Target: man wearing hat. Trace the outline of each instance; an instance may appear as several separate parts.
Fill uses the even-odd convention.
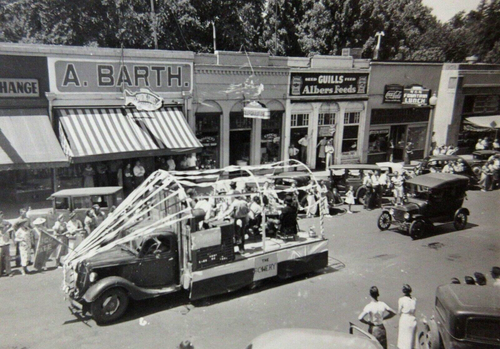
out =
[[[106,218],[106,214],[102,211],[100,206],[98,204],[94,204],[92,207],[94,211],[96,220],[96,226],[99,226]]]
[[[33,244],[31,231],[28,226],[29,220],[25,218],[20,220],[16,223],[18,228],[15,233],[15,242],[19,244],[19,249],[21,260],[21,271],[23,275],[26,275],[28,271],[27,268],[30,260],[30,256]]]
[[[2,211],[0,211],[0,277],[5,272],[6,276],[11,274],[10,248],[10,232],[13,226],[8,222],[4,220],[4,216]]]

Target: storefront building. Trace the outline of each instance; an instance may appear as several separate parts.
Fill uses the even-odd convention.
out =
[[[365,122],[364,146],[362,152],[362,161],[366,163],[373,163],[389,161],[399,162],[422,158],[428,154],[431,145],[433,108],[429,102],[439,86],[442,64],[438,63],[394,62],[379,62],[375,61],[370,63],[370,73],[369,96],[367,115]]]
[[[469,153],[473,151],[478,140],[488,138],[489,148],[495,138],[499,137],[498,132],[500,125],[500,65],[480,64],[471,59],[470,63],[454,64],[448,63],[443,65],[436,108],[437,117],[434,124],[435,140],[439,144],[458,146],[461,154]]]
[[[119,185],[131,190],[142,178],[132,177],[132,188],[125,173],[129,164],[131,172],[139,160],[146,171],[145,177],[158,168],[168,169],[167,160],[174,160],[178,170],[182,164],[187,169],[185,157],[199,151],[202,147],[190,128],[187,120],[193,89],[193,52],[130,50],[78,47],[62,47],[38,45],[12,45],[11,51],[21,51],[25,56],[44,55],[48,72],[48,87],[46,108],[53,121],[53,125],[63,151],[70,163],[69,167],[56,170],[55,190],[86,186],[100,186]]]
[[[324,169],[326,165],[325,145],[330,141],[334,149],[331,163],[359,163],[361,159],[361,153],[368,97],[369,61],[346,56],[314,56],[310,58],[295,58],[291,63],[290,82],[286,107],[285,132],[286,136],[284,144],[287,150],[292,145],[300,150],[297,159],[314,169]],[[292,154],[286,153],[287,159]]]
[[[27,56],[20,54],[9,54],[2,43],[0,59],[0,187],[3,205],[8,202],[28,205],[45,200],[52,193],[54,186],[54,170],[68,166],[68,162],[62,151],[52,127],[47,108],[48,104],[45,94],[49,89],[49,81],[46,57],[37,55]]]
[[[283,160],[283,127],[289,69],[287,65],[288,59],[284,57],[272,57],[266,53],[254,53],[217,51],[213,54],[196,54],[195,59],[195,91],[192,103],[194,115],[192,123],[198,137],[205,147],[200,155],[202,168],[218,168],[230,165],[254,165]]]

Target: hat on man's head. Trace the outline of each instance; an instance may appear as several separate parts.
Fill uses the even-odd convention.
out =
[[[500,278],[500,267],[496,266],[495,266],[493,267],[492,268],[491,273],[493,278]]]
[[[475,285],[475,280],[470,276],[465,276],[465,283],[468,285]]]
[[[487,282],[486,278],[484,274],[479,272],[475,272],[474,275],[475,280],[477,285],[483,286],[487,284]]]
[[[458,278],[454,277],[452,278],[451,279],[451,283],[454,284],[461,284],[460,280]]]
[[[100,209],[100,206],[98,204],[94,204],[92,207],[92,208],[99,209]]]
[[[36,218],[33,222],[33,225],[41,225],[45,223],[46,221],[46,219],[41,217]]]

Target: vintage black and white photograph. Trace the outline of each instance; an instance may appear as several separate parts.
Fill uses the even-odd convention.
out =
[[[157,349],[500,349],[500,0],[0,0],[0,349]]]

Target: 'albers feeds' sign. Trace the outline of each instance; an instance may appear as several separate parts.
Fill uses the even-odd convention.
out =
[[[368,73],[291,73],[290,90],[290,96],[323,96],[342,95],[363,94],[367,94],[367,89]]]

